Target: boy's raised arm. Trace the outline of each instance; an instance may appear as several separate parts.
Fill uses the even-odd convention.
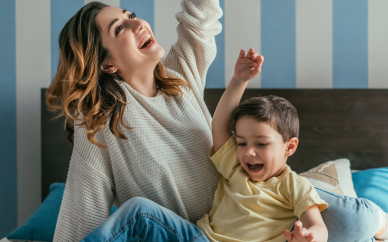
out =
[[[238,106],[249,80],[255,77],[261,70],[261,66],[264,60],[264,57],[259,55],[251,48],[245,57],[245,51],[241,50],[235,66],[234,75],[222,96],[216,108],[212,122],[212,131],[214,152],[218,151],[227,140],[231,137],[232,133],[230,129],[230,125],[232,120],[232,114],[235,108]]]

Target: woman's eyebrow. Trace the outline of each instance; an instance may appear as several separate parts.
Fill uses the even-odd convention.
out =
[[[109,24],[108,29],[108,34],[109,36],[109,31],[112,25],[120,19],[117,18],[115,19]],[[122,13],[125,14],[127,13],[125,12],[129,12],[125,9],[123,9]]]

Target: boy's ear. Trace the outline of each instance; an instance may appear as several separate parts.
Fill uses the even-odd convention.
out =
[[[285,154],[285,156],[290,156],[296,151],[298,144],[298,138],[294,137],[290,139],[289,139],[287,143]]]

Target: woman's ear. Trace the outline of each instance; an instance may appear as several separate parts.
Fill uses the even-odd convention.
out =
[[[105,62],[101,65],[101,70],[107,73],[115,73],[117,70],[117,68],[116,68],[112,65]]]
[[[287,143],[285,154],[285,156],[290,156],[296,151],[298,144],[298,138],[294,137],[290,139],[289,139]]]

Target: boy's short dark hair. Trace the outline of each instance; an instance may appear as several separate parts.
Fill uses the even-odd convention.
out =
[[[243,117],[251,117],[258,121],[270,124],[277,132],[281,134],[284,142],[288,141],[290,138],[299,136],[299,121],[297,111],[295,107],[291,103],[285,99],[281,97],[271,95],[267,96],[254,97],[244,101],[235,109],[233,116],[234,124],[236,124],[239,119]]]

